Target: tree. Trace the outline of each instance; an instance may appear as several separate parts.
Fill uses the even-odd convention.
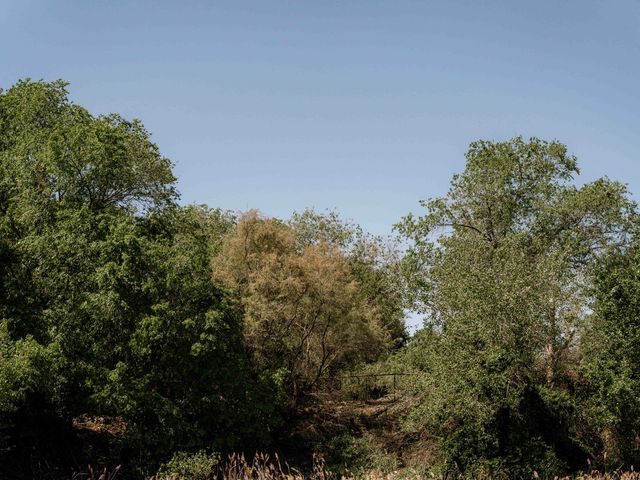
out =
[[[212,279],[210,265],[223,233],[233,226],[233,219],[219,211],[205,208],[186,207],[145,220],[137,237],[142,242],[130,255],[125,248],[123,260],[107,265],[108,273],[98,270],[98,276],[109,275],[109,287],[101,291],[94,307],[114,305],[125,310],[114,315],[108,310],[96,311],[97,318],[88,324],[99,325],[98,318],[113,318],[118,326],[106,327],[103,332],[120,331],[121,337],[105,341],[102,351],[91,356],[101,360],[103,386],[97,383],[91,397],[98,409],[127,418],[135,425],[134,433],[153,459],[169,456],[176,451],[196,451],[205,447],[222,451],[249,446],[268,445],[270,432],[279,422],[277,391],[274,386],[253,376],[243,350],[241,319],[235,314],[228,296]],[[111,251],[113,246],[99,246],[99,251]]]
[[[211,262],[236,220],[227,213],[202,207],[178,207],[170,161],[162,157],[139,121],[127,121],[116,115],[96,117],[68,100],[66,84],[23,81],[0,95],[0,279],[0,423],[19,429],[37,415],[53,415],[64,426],[80,415],[120,416],[128,426],[122,442],[137,450],[140,469],[170,457],[174,450],[225,449],[268,442],[269,432],[279,423],[277,391],[273,383],[255,377],[244,354],[241,322],[227,293],[211,278]]]
[[[578,172],[577,162],[562,144],[533,139],[527,143],[518,137],[510,141],[497,143],[480,141],[471,144],[464,173],[454,176],[448,195],[422,203],[428,214],[417,218],[410,215],[397,227],[409,242],[405,267],[416,308],[426,314],[425,325],[437,339],[416,344],[424,351],[426,371],[418,393],[422,399],[411,417],[412,426],[441,435],[444,459],[463,471],[476,468],[503,469],[519,475],[530,475],[532,469],[562,470],[564,462],[576,467],[587,458],[573,439],[570,360],[576,355],[578,327],[588,314],[587,288],[592,264],[609,245],[624,243],[632,207],[621,184],[603,178],[579,188],[569,183]]]
[[[365,301],[376,308],[378,316],[382,319],[385,329],[389,331],[396,347],[403,345],[406,340],[403,286],[400,269],[401,257],[397,244],[391,240],[369,234],[358,225],[340,218],[337,212],[318,213],[310,209],[299,212],[295,212],[287,224],[294,230],[299,248],[326,243],[340,250],[346,258],[352,274],[360,285],[359,291]]]
[[[34,236],[45,235],[55,228],[59,216],[64,217],[71,211],[88,208],[93,214],[126,210],[133,213],[142,209],[159,209],[171,205],[177,197],[170,161],[159,154],[157,146],[150,141],[148,133],[139,121],[127,121],[116,115],[94,117],[83,108],[69,101],[65,83],[61,81],[48,83],[25,80],[18,83],[5,92],[0,92],[0,229],[4,242],[0,249],[4,262],[2,283],[6,294],[0,308],[0,313],[8,319],[12,333],[19,336],[28,332],[38,335],[30,307],[41,308],[43,300],[35,297],[27,284],[32,271],[18,260],[26,254],[19,249]]]
[[[221,252],[214,265],[214,276],[237,294],[244,321],[245,340],[256,368],[284,379],[293,403],[314,388],[323,377],[350,363],[376,358],[391,341],[390,331],[386,330],[377,310],[360,291],[361,286],[351,271],[348,260],[339,249],[323,240],[313,244],[299,245],[295,231],[278,220],[261,218],[254,210],[241,217],[234,232],[227,238]]]
[[[640,242],[636,234],[635,241],[629,247],[610,251],[599,263],[595,276],[593,313],[585,326],[581,348],[581,368],[588,382],[585,397],[587,413],[602,443],[602,455],[599,460],[611,468],[622,468],[640,465],[640,367],[637,362],[640,357]]]
[[[59,81],[50,83],[26,81],[19,82],[0,96],[0,163],[2,194],[5,204],[10,197],[17,219],[26,219],[26,213],[36,214],[36,207],[44,214],[54,214],[57,205],[84,204],[94,211],[101,211],[112,206],[134,209],[145,208],[159,208],[173,202],[177,196],[170,161],[160,155],[157,146],[150,141],[149,134],[138,120],[128,121],[116,114],[94,117],[83,108],[69,101],[65,82]]]

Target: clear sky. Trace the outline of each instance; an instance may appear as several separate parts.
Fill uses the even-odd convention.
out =
[[[22,77],[69,80],[73,99],[96,113],[117,112],[142,119],[165,155],[175,161],[183,203],[197,202],[234,210],[259,207],[266,214],[284,217],[304,207],[335,208],[373,232],[383,234],[408,211],[418,211],[418,199],[444,194],[452,174],[463,169],[465,149],[473,139],[504,139],[519,134],[563,141],[579,158],[585,181],[604,175],[625,181],[636,194],[640,191],[640,1],[382,1],[185,1],[63,1],[0,0],[0,86],[6,88]]]

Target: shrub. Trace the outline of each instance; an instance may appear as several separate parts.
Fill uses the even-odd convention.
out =
[[[170,461],[163,465],[156,477],[156,480],[210,480],[214,478],[218,469],[220,457],[217,453],[210,453],[203,450],[192,454],[184,452],[179,452],[174,455]]]

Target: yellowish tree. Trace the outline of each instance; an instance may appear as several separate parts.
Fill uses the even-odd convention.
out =
[[[262,218],[257,212],[251,211],[241,217],[235,229],[227,238],[214,264],[214,277],[237,293],[238,303],[243,312],[245,342],[257,369],[279,375],[285,380],[288,391],[294,401],[306,392],[313,390],[321,379],[354,362],[375,359],[392,341],[390,332],[386,329],[378,308],[361,295],[361,285],[353,274],[348,260],[339,248],[324,241],[303,246],[297,241],[295,231],[279,220]]]

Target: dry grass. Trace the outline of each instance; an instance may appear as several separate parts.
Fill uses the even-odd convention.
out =
[[[571,477],[554,477],[554,480],[640,480],[640,472],[628,471],[626,472],[618,472],[604,473],[596,472],[579,474]],[[404,480],[443,479],[447,477],[437,476],[439,475],[414,473],[399,471],[390,473],[372,472],[364,475],[358,478],[358,480]],[[474,478],[474,480],[494,480],[489,476],[486,477]],[[532,480],[539,479],[539,476],[534,475]],[[500,477],[501,480],[508,477]],[[344,480],[352,480],[350,479],[341,479]]]
[[[252,461],[248,462],[243,455],[232,455],[224,468],[221,476],[221,480],[333,480],[337,479],[336,475],[326,469],[322,460],[318,458],[314,458],[312,474],[306,476],[296,469],[291,467],[285,462],[281,461],[277,455],[274,455],[273,459],[267,454],[256,454]]]
[[[448,478],[432,474],[411,473],[406,471],[398,471],[396,472],[383,473],[381,472],[370,472],[361,476],[357,477],[357,480],[417,480],[433,479],[434,480]],[[640,480],[640,473],[632,471],[620,472],[604,473],[594,472],[587,474],[581,474],[571,477],[556,477],[552,480]],[[473,480],[493,480],[492,477],[486,477],[484,478],[477,478]],[[339,480],[356,480],[352,479],[343,478]],[[532,480],[540,478],[534,475],[534,476]],[[501,479],[507,477],[500,477]]]
[[[113,480],[117,479],[121,467],[119,466],[112,470],[107,469],[106,467],[101,470],[95,470],[89,465],[86,472],[78,473],[73,474],[72,480]]]
[[[277,455],[257,454],[251,461],[247,461],[243,455],[235,454],[230,456],[224,467],[218,473],[205,478],[212,480],[422,480],[431,479],[435,480],[451,478],[428,473],[405,470],[389,472],[372,471],[356,475],[340,476],[330,471],[319,457],[314,458],[312,473],[306,475],[296,469],[291,467]],[[618,471],[606,473],[595,472],[579,474],[571,477],[556,477],[552,480],[640,480],[640,472],[632,471]],[[87,473],[73,475],[72,480],[117,480],[119,471],[119,467],[109,473],[107,470],[95,471],[90,468]],[[192,477],[181,475],[158,475],[147,480],[191,480]],[[494,480],[489,476],[475,479],[476,480]],[[535,473],[531,480],[540,478]],[[204,477],[197,476],[198,480]]]
[[[306,476],[285,464],[281,463],[279,459],[271,463],[268,456],[262,456],[249,463],[241,457],[237,457],[217,480],[411,480],[440,479],[445,478],[437,475],[405,471],[383,472],[372,471],[355,476],[339,476],[327,470],[321,461],[315,463],[314,470],[310,475]],[[633,471],[623,472],[601,473],[597,472],[562,478],[557,477],[553,480],[640,480],[640,473]],[[488,476],[485,480],[492,480]]]
[[[604,474],[599,473],[595,473],[577,476],[575,480],[640,480],[640,472],[630,471],[628,472],[616,472]]]

